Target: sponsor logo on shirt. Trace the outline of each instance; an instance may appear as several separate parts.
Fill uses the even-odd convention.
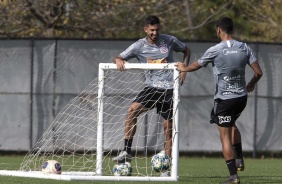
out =
[[[222,78],[226,81],[234,80],[237,80],[241,78],[241,75],[236,75],[238,76],[231,76],[233,77],[226,76]]]
[[[154,64],[167,63],[165,58],[161,59],[157,59],[145,58],[147,59],[147,63],[151,63],[152,64],[153,63]]]
[[[231,121],[231,116],[218,116],[219,122],[219,124],[228,123],[232,122]]]
[[[226,55],[232,54],[236,54],[239,52],[237,50],[233,50],[223,49],[223,54]]]
[[[244,92],[244,89],[236,89],[238,90],[230,91],[226,91],[221,94],[223,95],[228,95],[241,94]],[[230,88],[229,90],[231,90]]]
[[[152,84],[153,87],[160,88],[168,89],[173,88],[173,83],[169,81],[164,80],[166,81],[154,81]]]
[[[225,88],[226,91],[224,91],[223,90],[222,95],[227,95],[242,94],[244,92],[244,88],[241,84],[240,79],[241,79],[241,75],[238,75],[234,76],[225,76],[224,75],[223,80],[226,81]]]

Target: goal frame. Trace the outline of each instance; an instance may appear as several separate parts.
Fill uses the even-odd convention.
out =
[[[173,70],[173,76],[175,81],[173,91],[174,96],[173,102],[174,100],[173,107],[173,137],[172,154],[171,177],[172,181],[177,181],[178,177],[178,168],[179,146],[179,127],[178,118],[179,120],[178,104],[180,100],[179,95],[179,73],[174,65],[176,63],[164,64],[147,64],[125,63],[125,70],[134,69],[144,70],[153,69]],[[103,145],[102,139],[103,137],[103,102],[101,97],[103,94],[103,89],[104,81],[103,83],[104,74],[104,70],[117,69],[116,64],[110,63],[99,63],[99,78],[98,101],[98,110],[99,108],[98,117],[97,140],[98,140],[97,145],[97,160],[96,171],[97,175],[102,175]],[[151,182],[150,178],[157,178],[155,177],[148,177]],[[166,179],[162,180],[165,181]]]
[[[96,151],[97,155],[96,160],[96,172],[65,172],[63,171],[61,175],[50,175],[44,174],[39,171],[22,171],[0,170],[0,175],[13,176],[24,177],[53,179],[58,180],[85,180],[120,181],[178,181],[178,170],[179,148],[179,114],[178,107],[180,99],[179,98],[179,71],[176,70],[175,63],[157,64],[149,64],[125,63],[125,70],[132,70],[136,69],[141,70],[160,69],[167,70],[173,70],[173,77],[175,81],[173,91],[174,95],[173,96],[173,120],[172,153],[171,173],[170,177],[143,176],[103,176],[103,111],[103,101],[102,94],[103,96],[104,78],[104,70],[117,70],[116,64],[110,63],[99,63],[98,83],[98,111],[97,115],[98,120],[97,127],[97,146]]]

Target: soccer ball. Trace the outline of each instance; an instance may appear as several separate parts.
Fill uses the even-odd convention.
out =
[[[62,168],[60,164],[60,163],[55,160],[49,160],[45,162],[42,167],[42,172],[46,174],[61,174],[62,170]]]
[[[132,172],[132,168],[130,163],[128,162],[124,162],[126,163],[121,163],[115,164],[113,168],[113,172],[115,176],[131,176]]]
[[[159,154],[155,154],[152,158],[151,161],[151,165],[153,169],[157,172],[161,172],[166,171],[170,168],[170,158],[166,155],[162,153],[157,153]]]

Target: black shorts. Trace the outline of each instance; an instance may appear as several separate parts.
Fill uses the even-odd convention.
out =
[[[137,102],[140,103],[149,109],[157,108],[157,113],[161,115],[165,120],[170,120],[172,119],[173,111],[173,89],[168,89],[164,90],[151,87],[145,87],[136,97],[133,102]]]
[[[241,114],[241,112],[245,109],[247,102],[247,96],[243,96],[243,97],[236,98],[224,100],[219,99],[215,99],[214,102],[214,107],[211,112],[210,124],[211,123],[216,123],[218,126],[223,127],[232,127],[235,123],[235,122]]]

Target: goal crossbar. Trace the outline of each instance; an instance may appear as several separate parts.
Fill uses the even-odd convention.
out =
[[[133,63],[126,63],[125,65],[125,69],[138,69],[142,70],[153,69],[175,69],[176,71],[176,67],[173,65],[176,63],[169,63],[171,64],[166,63],[158,64],[149,64]],[[111,69],[117,69],[117,65],[113,63],[100,63],[99,66],[99,68],[104,70]]]

